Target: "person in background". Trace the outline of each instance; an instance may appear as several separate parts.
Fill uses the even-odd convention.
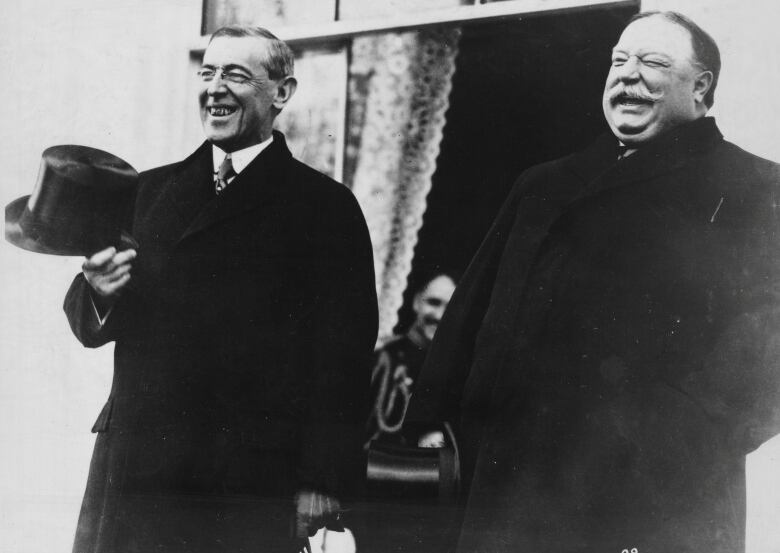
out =
[[[371,242],[363,216],[350,190],[294,159],[273,122],[297,90],[291,49],[267,30],[253,27],[225,27],[213,33],[198,71],[200,116],[207,141],[185,160],[143,172],[126,226],[140,247],[119,251],[112,247],[89,256],[67,293],[64,307],[74,334],[88,348],[115,342],[113,383],[107,402],[94,427],[97,437],[73,549],[74,553],[202,553],[247,551],[292,552],[308,546],[307,537],[323,526],[340,526],[341,502],[359,492],[365,473],[362,433],[368,402],[367,366],[376,339],[377,313]],[[162,94],[166,83],[155,82]]]
[[[611,131],[581,152],[528,169],[521,175],[453,297],[417,382],[407,421],[453,422],[460,446],[463,481],[467,488],[458,552],[491,553],[523,551],[566,553],[673,552],[737,553],[745,549],[745,456],[780,431],[780,165],[753,155],[724,140],[713,118],[706,115],[713,102],[721,66],[718,47],[712,38],[691,20],[675,12],[648,12],[634,17],[615,44],[603,94],[603,111]]]
[[[375,351],[371,380],[371,394],[373,402],[368,422],[368,439],[407,445],[408,439],[402,431],[405,414],[413,391],[414,383],[420,371],[439,324],[456,286],[455,277],[445,272],[440,272],[427,279],[414,295],[412,307],[415,315],[415,319],[406,333],[392,338]],[[426,448],[443,444],[443,437],[432,436],[425,444]]]

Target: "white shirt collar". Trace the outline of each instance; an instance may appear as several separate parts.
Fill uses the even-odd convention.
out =
[[[260,153],[272,143],[273,139],[273,135],[265,141],[231,153],[232,166],[236,174],[240,174]],[[216,174],[226,155],[226,152],[215,145],[212,145],[213,162],[214,172]]]

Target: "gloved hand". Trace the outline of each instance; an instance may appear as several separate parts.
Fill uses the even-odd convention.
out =
[[[342,510],[338,499],[329,495],[311,490],[300,490],[295,496],[296,514],[295,536],[302,543],[301,550],[310,553],[308,538],[315,535],[319,529],[324,527],[331,531],[343,532],[344,528],[340,518]]]

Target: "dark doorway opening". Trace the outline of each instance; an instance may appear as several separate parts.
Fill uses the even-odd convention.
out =
[[[601,110],[601,95],[609,66],[610,52],[625,24],[640,9],[637,3],[617,6],[583,8],[493,23],[467,25],[462,31],[444,135],[410,276],[396,331],[403,331],[412,320],[411,303],[413,292],[432,274],[440,269],[461,273],[467,266],[487,232],[517,176],[528,167],[581,149],[598,135],[608,130]]]

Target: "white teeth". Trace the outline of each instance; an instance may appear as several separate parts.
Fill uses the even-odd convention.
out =
[[[237,109],[234,107],[221,107],[223,106],[215,107],[213,106],[208,108],[209,113],[213,116],[225,116],[232,113]]]

